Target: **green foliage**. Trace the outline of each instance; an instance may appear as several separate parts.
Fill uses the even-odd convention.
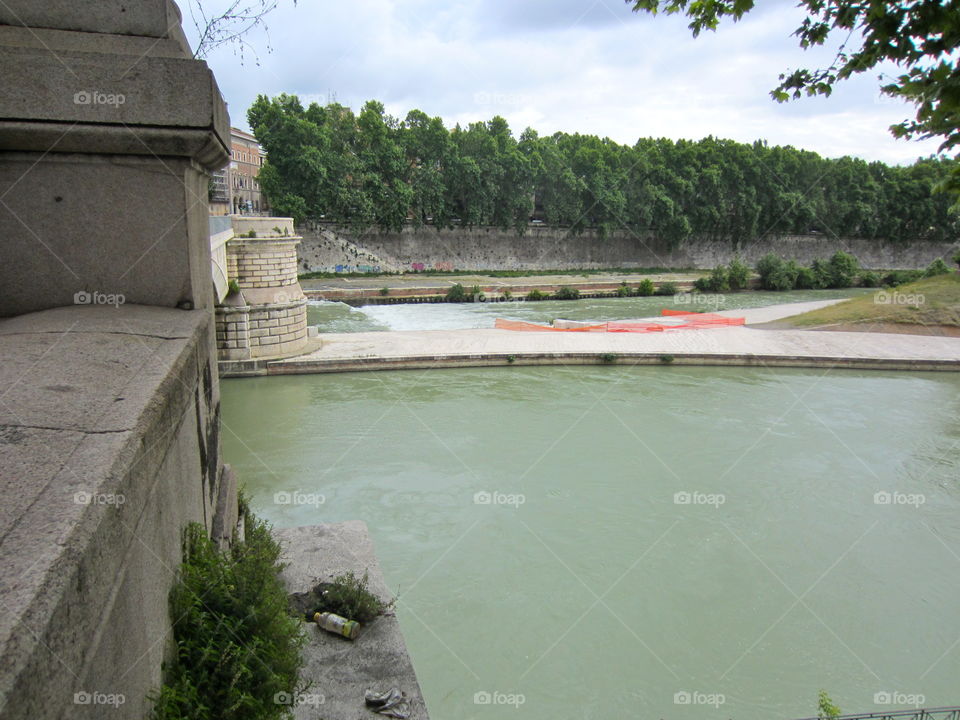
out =
[[[468,298],[466,291],[461,283],[456,283],[447,290],[445,297],[446,301],[449,302],[460,303],[467,302]]]
[[[957,251],[957,252],[953,254],[951,258],[952,262],[953,262],[958,265],[958,268],[960,268],[960,250]]]
[[[630,289],[626,281],[622,281],[618,287],[616,291],[616,297],[628,297],[630,294]]]
[[[664,354],[659,356],[659,361],[663,364],[672,364],[675,359],[673,355],[668,354]]]
[[[599,356],[602,363],[607,364],[614,364],[617,358],[617,355],[613,353],[604,353]]]
[[[547,298],[546,294],[537,289],[532,289],[526,296],[527,301],[538,301],[543,300]]]
[[[558,289],[554,295],[554,298],[560,300],[575,300],[579,298],[579,290],[575,288],[567,286],[563,286]]]
[[[506,356],[506,360],[508,364],[512,364],[514,363],[516,359],[515,355],[511,355]]]
[[[636,289],[636,295],[645,297],[654,295],[656,290],[653,282],[649,278],[644,278],[638,285]]]
[[[724,265],[719,265],[713,269],[708,276],[699,278],[694,281],[693,285],[696,290],[702,292],[725,292],[731,290],[729,268]]]
[[[510,289],[504,289],[502,294],[504,301],[508,301],[512,300],[513,296],[513,295]]]
[[[797,274],[795,284],[795,289],[819,289],[823,287],[821,279],[818,273],[812,268],[801,266],[797,268]]]
[[[369,580],[366,571],[362,578],[358,578],[351,570],[335,577],[333,581],[319,586],[320,604],[315,608],[315,612],[330,612],[361,623],[368,623],[394,606],[392,601],[385,603],[368,589]]]
[[[287,595],[279,577],[280,546],[271,538],[268,526],[247,514],[245,542],[235,542],[230,551],[219,551],[199,524],[191,524],[186,530],[183,548],[184,558],[169,599],[177,656],[171,665],[165,668],[166,682],[156,697],[152,717],[156,720],[269,720],[288,716],[289,707],[275,702],[276,694],[297,692],[303,640],[300,621],[289,613]]]
[[[826,287],[835,288],[849,288],[854,284],[854,280],[859,270],[859,264],[856,258],[852,255],[841,250],[837,250],[831,258],[829,262],[830,274],[830,282]]]
[[[450,228],[491,225],[524,233],[532,216],[577,233],[591,227],[602,235],[618,229],[655,236],[676,248],[695,235],[736,242],[763,234],[801,234],[827,227],[838,234],[898,242],[951,240],[960,234],[960,218],[949,213],[950,198],[931,189],[948,178],[956,165],[952,160],[929,158],[901,167],[851,158],[825,159],[815,153],[758,142],[749,145],[710,137],[697,141],[644,138],[631,147],[590,135],[558,133],[543,137],[528,128],[516,139],[502,116],[448,130],[441,119],[413,109],[402,119],[387,116],[381,103],[368,101],[358,114],[339,104],[303,106],[296,96],[258,97],[248,112],[248,121],[268,155],[257,179],[277,211],[301,221],[308,218],[365,228],[375,226],[396,231],[406,223]]]
[[[923,272],[914,270],[895,270],[887,274],[883,277],[882,284],[888,287],[895,287],[916,281],[922,277]]]
[[[250,238],[255,238],[257,237],[257,233],[254,229],[250,229],[246,234],[241,237],[245,237]]]
[[[916,106],[916,116],[889,128],[896,137],[942,138],[941,152],[960,146],[960,94],[956,91],[960,77],[956,64],[960,42],[960,15],[952,3],[911,0],[900,2],[858,2],[854,0],[801,0],[797,5],[807,13],[794,33],[803,49],[824,45],[838,36],[842,41],[832,63],[826,68],[790,70],[780,75],[780,85],[770,93],[778,103],[803,96],[830,95],[837,83],[888,63],[896,66],[901,74],[892,77],[881,75],[888,82],[880,87],[883,93]],[[691,2],[687,0],[626,0],[633,3],[634,11],[685,13],[691,21],[689,26],[696,37],[703,29],[715,30],[726,17],[735,21],[754,8],[754,0],[712,0],[708,2]],[[953,190],[960,189],[960,173],[955,171],[946,186]]]
[[[841,715],[841,711],[839,707],[835,705],[825,690],[820,690],[818,694],[818,716],[819,720],[835,720]]]
[[[859,276],[858,283],[861,287],[872,288],[878,287],[881,282],[881,278],[876,272],[870,271],[862,271]]]
[[[388,296],[390,292],[390,288],[387,286],[381,288],[379,292],[381,296]]]
[[[229,294],[234,294],[240,292],[240,287],[238,281],[235,279],[230,279],[228,283],[228,290]]]
[[[942,258],[936,258],[926,269],[924,273],[924,277],[931,277],[950,273],[951,271],[948,265],[944,262]]]
[[[799,268],[793,261],[788,262],[771,253],[766,255],[757,263],[756,270],[760,277],[760,284],[763,289],[775,291],[786,291],[794,288],[799,274]]]
[[[481,302],[485,300],[485,295],[479,285],[474,285],[471,290],[470,297],[471,302]]]
[[[678,291],[678,287],[676,283],[670,281],[661,283],[659,287],[656,289],[655,294],[659,296],[671,296],[676,295]]]
[[[727,268],[727,278],[730,291],[737,291],[745,289],[748,287],[751,272],[749,266],[742,262],[737,255],[729,264]]]

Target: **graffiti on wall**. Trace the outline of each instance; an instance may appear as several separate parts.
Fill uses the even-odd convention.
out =
[[[361,264],[355,266],[338,264],[332,268],[332,271],[338,273],[366,273],[379,274],[381,271],[381,266],[377,265],[365,265]]]
[[[426,270],[445,271],[454,271],[454,262],[438,261],[433,264],[432,269],[429,264],[420,262],[414,262],[410,263],[411,270],[415,272],[422,272]]]

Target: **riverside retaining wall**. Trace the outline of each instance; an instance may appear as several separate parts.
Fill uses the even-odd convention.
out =
[[[936,243],[920,241],[904,245],[854,238],[836,238],[828,235],[770,236],[743,243],[739,248],[727,241],[693,240],[676,249],[652,235],[621,231],[602,238],[593,230],[574,235],[568,229],[533,225],[523,234],[489,227],[447,229],[406,227],[400,232],[367,231],[359,232],[327,224],[305,223],[300,229],[303,239],[299,252],[300,272],[375,272],[441,270],[535,270],[628,268],[633,267],[710,268],[729,261],[737,254],[750,265],[769,252],[807,264],[816,259],[830,257],[838,248],[854,254],[864,267],[878,269],[904,269],[924,267],[938,257],[948,258],[960,243]]]

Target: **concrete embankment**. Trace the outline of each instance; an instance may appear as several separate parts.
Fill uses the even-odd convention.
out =
[[[364,707],[364,692],[371,689],[380,693],[396,686],[406,696],[410,720],[428,720],[427,708],[396,615],[391,611],[363,628],[358,638],[352,641],[324,632],[312,623],[305,627],[307,641],[303,653],[305,664],[300,676],[312,684],[294,705],[295,720],[322,717],[328,720],[352,720],[359,717],[379,717]],[[273,531],[284,549],[282,561],[288,564],[281,575],[289,592],[307,592],[319,582],[330,582],[339,574],[353,572],[356,577],[368,576],[370,591],[387,603],[392,597],[379,566],[367,526],[361,521],[289,528]]]
[[[582,298],[616,296],[622,283],[627,283],[632,292],[641,281],[650,280],[658,289],[664,282],[671,282],[680,290],[690,290],[695,279],[703,274],[683,272],[652,274],[606,272],[580,275],[539,275],[508,278],[500,278],[482,274],[445,276],[426,276],[417,274],[340,278],[305,279],[300,282],[308,299],[337,301],[352,305],[444,302],[448,290],[455,284],[461,284],[469,295],[476,286],[488,298],[502,298],[507,292],[514,297],[522,297],[535,290],[547,295],[554,295],[562,286],[577,289]]]
[[[373,370],[532,365],[613,364],[627,365],[660,364],[757,366],[764,367],[813,367],[863,369],[960,371],[960,339],[875,333],[823,332],[804,330],[766,330],[748,326],[694,330],[671,330],[653,333],[555,332],[523,332],[493,329],[323,334],[308,354],[285,360],[263,363],[255,367],[221,366],[221,372],[227,376],[316,373]],[[720,314],[745,317],[748,324],[764,323],[804,312],[838,301],[823,301],[772,306],[753,310],[729,311]]]

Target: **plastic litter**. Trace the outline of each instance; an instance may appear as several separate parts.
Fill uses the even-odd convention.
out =
[[[330,612],[321,613],[317,612],[314,616],[314,620],[321,628],[330,632],[347,638],[351,640],[355,639],[360,629],[360,624],[355,621],[351,620]]]
[[[374,690],[366,690],[364,694],[367,707],[382,715],[403,720],[409,717],[410,711],[408,700],[405,695],[399,688],[394,687],[384,692],[378,692]]]

